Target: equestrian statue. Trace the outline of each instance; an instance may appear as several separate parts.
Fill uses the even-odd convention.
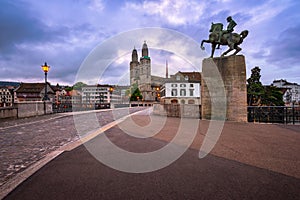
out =
[[[201,45],[201,50],[205,50],[204,46],[202,45],[205,43],[211,43],[212,47],[211,56],[210,56],[212,59],[216,48],[219,49],[220,45],[226,45],[230,48],[228,50],[224,52],[221,56],[222,57],[228,54],[230,51],[234,50],[236,51],[232,54],[235,55],[243,49],[238,46],[239,45],[240,45],[247,36],[249,32],[248,30],[243,30],[240,34],[232,32],[234,31],[234,27],[238,24],[233,20],[231,16],[230,15],[227,19],[228,24],[226,30],[223,30],[223,24],[221,23],[215,23],[217,24],[212,23],[211,28],[209,31],[210,32],[208,40],[202,40]]]

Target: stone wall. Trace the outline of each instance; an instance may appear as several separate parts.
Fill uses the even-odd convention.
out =
[[[20,118],[24,117],[28,117],[40,115],[44,115],[45,113],[45,108],[46,110],[46,114],[48,114],[52,113],[52,103],[50,102],[46,102],[44,106],[44,102],[40,101],[35,101],[29,102],[29,101],[27,102],[21,102],[15,103],[15,104],[18,109],[18,117]]]
[[[0,119],[11,118],[17,118],[17,113],[18,115],[17,108],[13,107],[3,107],[5,108],[0,108]]]
[[[195,118],[199,119],[201,116],[200,111],[201,106],[200,105],[196,105],[190,104],[192,105],[184,104],[154,104],[153,107],[153,114],[158,115],[172,117],[194,118]]]
[[[214,113],[214,117],[219,118],[225,117],[226,120],[231,121],[236,121],[247,122],[247,99],[246,76],[246,70],[245,59],[242,55],[233,56],[216,58],[208,58],[203,60],[202,69],[201,95],[202,103],[202,119],[211,119],[213,111]],[[212,109],[212,104],[214,107],[214,111]],[[223,114],[222,112],[225,110]]]

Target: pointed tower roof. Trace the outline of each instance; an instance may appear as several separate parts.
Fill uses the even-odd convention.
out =
[[[132,52],[132,61],[134,61],[138,62],[138,58],[137,49],[136,51],[135,46]]]
[[[145,40],[144,43],[142,47],[142,58],[145,58],[150,59],[149,55],[148,54],[148,48]]]

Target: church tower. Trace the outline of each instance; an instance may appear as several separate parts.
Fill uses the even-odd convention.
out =
[[[139,87],[145,101],[146,100],[153,100],[152,94],[151,83],[151,60],[149,56],[148,48],[145,40],[144,43],[142,47],[142,56],[140,59],[140,83]]]
[[[130,64],[130,84],[131,86],[136,83],[138,86],[141,92],[144,101],[153,101],[155,100],[155,96],[153,96],[154,92],[152,87],[151,86],[152,81],[151,70],[151,60],[149,56],[148,46],[147,45],[145,40],[142,46],[142,55],[138,61],[138,54],[136,49],[134,48],[132,52],[132,58]]]
[[[140,75],[139,66],[137,50],[134,48],[132,52],[132,61],[130,63],[130,85],[133,85],[135,83],[139,84],[139,82],[140,78],[139,80]]]
[[[147,41],[145,41],[142,47],[142,57],[140,59],[140,74],[141,84],[151,83],[151,60],[148,53],[148,48],[146,42]]]

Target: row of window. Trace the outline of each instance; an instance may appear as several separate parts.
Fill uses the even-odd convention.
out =
[[[0,96],[0,101],[3,99],[9,100],[12,99],[12,96]]]
[[[9,92],[0,92],[0,95],[11,95],[11,93]]]
[[[180,80],[181,78],[181,76],[177,75],[176,78],[176,80]],[[184,79],[187,80],[189,79],[188,76],[185,76]]]
[[[95,96],[96,95],[106,95],[109,93],[107,92],[91,92],[87,93],[83,93],[83,96],[87,96],[91,95]]]
[[[179,92],[180,96],[187,96],[187,93],[186,89],[180,89],[180,94]],[[171,96],[178,96],[178,90],[176,89],[172,89],[171,92]],[[194,89],[189,89],[189,96],[194,96]]]
[[[82,99],[99,99],[103,97],[97,96],[83,96]],[[104,99],[105,97],[105,99],[109,97],[105,96],[103,96]]]
[[[171,84],[171,87],[177,87],[177,84]],[[180,87],[186,87],[186,84],[180,84]],[[194,87],[194,85],[192,84],[190,84],[190,87]]]
[[[105,92],[104,91],[106,92],[108,89],[109,88],[96,88],[98,89],[94,88],[91,89],[83,88],[82,91],[98,91],[96,92],[101,91]]]

